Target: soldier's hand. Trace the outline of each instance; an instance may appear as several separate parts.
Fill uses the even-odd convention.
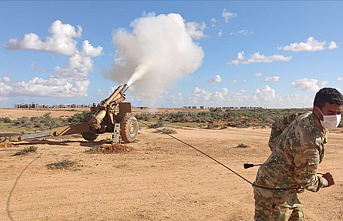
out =
[[[331,174],[328,172],[324,174],[323,174],[322,178],[323,176],[328,182],[328,187],[332,185],[334,185],[334,183],[335,183],[333,178]]]

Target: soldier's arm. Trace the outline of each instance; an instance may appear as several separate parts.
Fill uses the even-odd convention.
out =
[[[317,170],[320,159],[319,153],[315,145],[316,144],[310,144],[298,149],[297,153],[294,154],[294,180],[300,185],[306,189],[313,192],[317,192],[321,188],[325,187],[329,185],[328,181],[323,177],[317,176]]]

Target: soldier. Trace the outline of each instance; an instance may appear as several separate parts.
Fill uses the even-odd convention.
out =
[[[318,164],[323,161],[324,153],[324,146],[327,141],[327,131],[335,128],[339,125],[343,108],[343,96],[339,91],[333,88],[323,88],[317,92],[315,97],[312,111],[301,114],[296,114],[289,116],[277,121],[273,124],[269,144],[272,152],[266,162],[260,166],[254,183],[255,213],[255,221],[269,221],[304,220],[302,206],[297,195],[305,190],[316,192],[321,188],[328,187],[334,184],[334,180],[331,174],[327,173],[321,176],[317,175]]]

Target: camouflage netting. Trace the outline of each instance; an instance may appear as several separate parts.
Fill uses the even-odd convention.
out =
[[[85,152],[92,153],[100,153],[109,154],[116,153],[129,152],[133,150],[133,148],[129,146],[118,144],[104,144],[97,146],[90,149]]]

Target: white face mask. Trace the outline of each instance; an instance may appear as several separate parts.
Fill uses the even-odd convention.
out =
[[[325,115],[319,110],[321,109],[318,109],[321,113],[323,116],[323,120],[320,120],[321,124],[324,128],[328,129],[328,130],[337,128],[337,127],[339,124],[341,120],[341,114],[335,115]]]

